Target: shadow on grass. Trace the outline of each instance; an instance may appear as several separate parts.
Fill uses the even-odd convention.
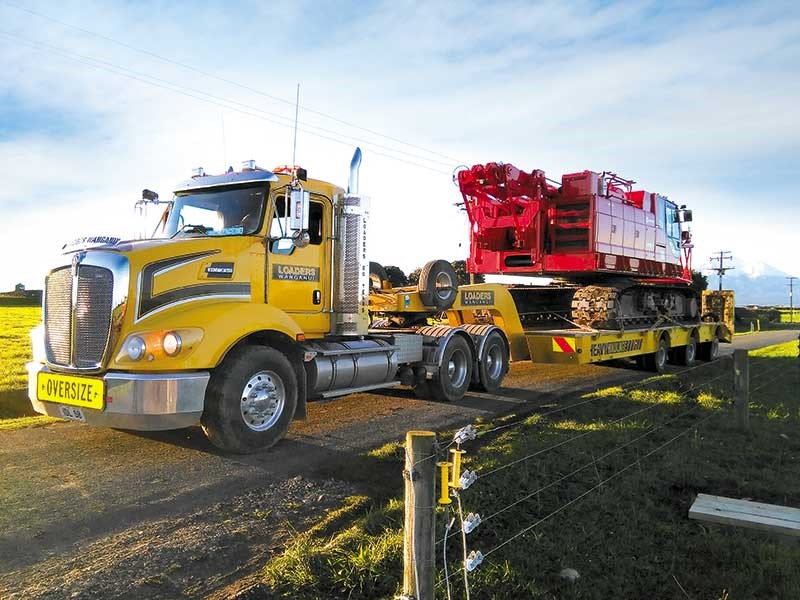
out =
[[[751,404],[751,432],[738,430],[730,406],[732,378],[729,359],[684,374],[655,377],[637,389],[612,388],[570,399],[572,404],[592,397],[592,401],[546,417],[531,411],[478,425],[480,430],[522,421],[468,443],[464,467],[478,471],[478,482],[462,493],[465,511],[481,513],[484,522],[468,539],[468,547],[488,552],[536,522],[540,524],[497,550],[471,575],[472,598],[665,598],[690,596],[699,598],[800,597],[799,549],[747,531],[689,522],[686,512],[698,492],[792,505],[800,495],[800,443],[797,431],[797,389],[792,382],[798,368],[797,357],[754,357],[750,360],[752,378],[780,375],[773,384],[763,387]],[[301,535],[265,568],[263,583],[246,597],[339,598],[389,597],[398,592],[402,574],[401,503],[403,450],[395,444],[363,457],[377,462],[384,484],[379,495],[354,499],[317,527]],[[564,567],[577,569],[581,578],[568,584],[557,576]],[[448,557],[459,557],[461,552],[459,535],[448,541]],[[436,537],[441,538],[446,517],[439,512]],[[458,576],[453,598],[463,598],[463,584]],[[441,570],[441,544],[436,559]],[[371,468],[368,461],[353,469]],[[451,570],[461,567],[454,559]]]

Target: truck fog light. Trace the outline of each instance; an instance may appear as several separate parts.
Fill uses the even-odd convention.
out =
[[[162,342],[162,347],[165,353],[169,356],[175,356],[181,351],[182,341],[178,333],[174,332],[169,332],[164,335]]]
[[[125,342],[125,352],[131,360],[138,361],[143,357],[146,351],[146,345],[143,339],[137,336],[132,336]]]

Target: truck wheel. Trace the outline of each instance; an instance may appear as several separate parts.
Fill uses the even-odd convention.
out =
[[[666,337],[662,336],[658,342],[656,352],[643,356],[643,362],[646,369],[655,372],[659,373],[663,372],[666,366],[669,349],[668,343]]]
[[[247,346],[234,351],[213,371],[206,393],[204,410],[201,422],[204,431],[212,444],[225,451],[240,453],[250,453],[271,447],[285,435],[293,418],[297,403],[298,387],[295,373],[288,358],[276,349],[262,346]]]
[[[371,290],[380,291],[383,287],[383,282],[388,279],[385,269],[379,263],[370,261],[369,266],[369,277]]]
[[[458,287],[456,274],[451,264],[444,260],[435,260],[427,263],[419,274],[418,289],[421,301],[427,306],[432,306],[441,311],[449,309],[455,301]]]
[[[676,349],[676,357],[678,365],[691,366],[696,362],[698,349],[698,343],[696,335],[693,334],[686,345]]]
[[[713,340],[699,345],[698,356],[702,361],[715,361],[719,356],[719,340],[716,336]]]
[[[432,395],[436,398],[443,401],[455,401],[461,399],[468,390],[472,378],[473,356],[469,343],[460,335],[453,335],[446,343],[442,356],[438,375],[432,380],[428,382]]]
[[[484,343],[483,358],[475,364],[478,372],[478,383],[476,387],[485,392],[494,392],[500,387],[505,376],[508,371],[509,357],[505,341],[499,332],[495,330],[488,335]]]

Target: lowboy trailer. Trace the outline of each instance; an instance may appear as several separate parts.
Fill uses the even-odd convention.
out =
[[[101,426],[137,430],[173,429],[200,424],[211,442],[225,451],[250,452],[269,447],[284,436],[293,420],[306,417],[306,401],[402,385],[410,385],[421,398],[460,400],[471,387],[491,392],[501,386],[511,360],[582,363],[636,355],[651,369],[661,370],[670,355],[687,365],[698,355],[713,360],[719,341],[729,341],[732,330],[722,323],[654,323],[646,328],[605,332],[584,326],[557,331],[537,330],[537,317],[525,308],[560,293],[558,288],[518,288],[492,284],[458,287],[452,265],[440,259],[426,264],[416,287],[391,289],[379,273],[370,273],[367,247],[368,199],[358,194],[358,172],[361,156],[358,149],[352,160],[348,189],[310,178],[304,168],[284,167],[269,171],[248,160],[240,171],[211,176],[200,169],[176,187],[172,200],[165,203],[147,189],[137,207],[166,204],[158,228],[150,239],[126,241],[97,237],[72,250],[46,275],[42,326],[32,331],[33,359],[28,365],[29,397],[36,412]],[[447,321],[430,321],[445,312]]]

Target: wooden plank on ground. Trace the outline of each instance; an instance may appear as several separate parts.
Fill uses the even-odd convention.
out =
[[[779,534],[800,537],[800,509],[788,507],[703,494],[699,494],[689,511],[689,517],[696,520],[756,529]]]

